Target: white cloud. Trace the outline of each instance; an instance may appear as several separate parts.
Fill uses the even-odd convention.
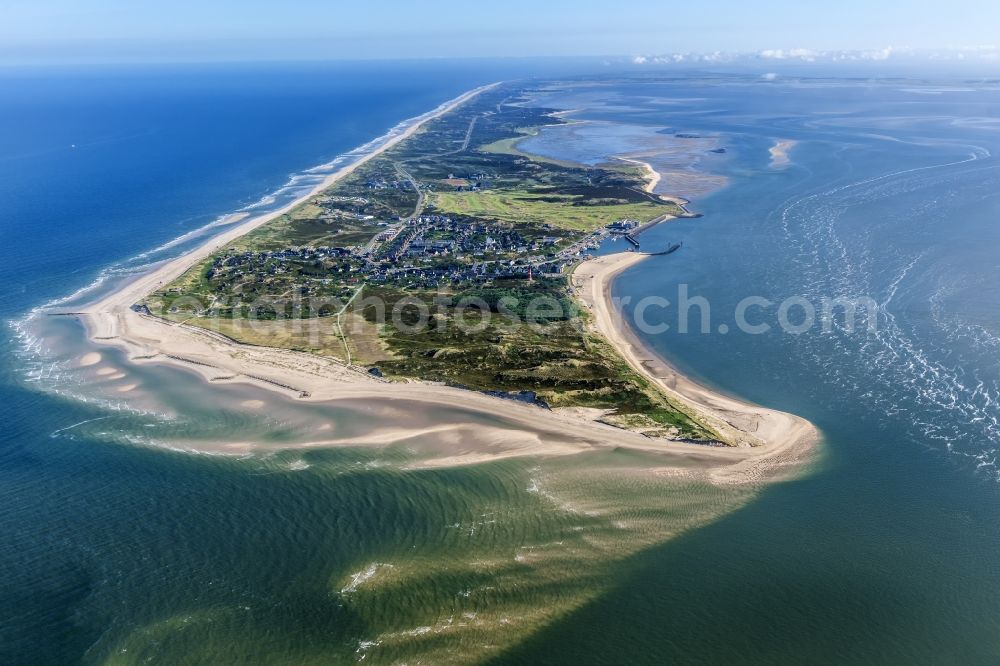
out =
[[[874,60],[878,61],[887,60],[893,55],[893,47],[890,46],[883,49],[871,51],[862,52],[862,59]]]
[[[667,65],[685,63],[694,63],[703,62],[707,63],[726,62],[731,62],[737,60],[740,56],[737,54],[726,53],[719,51],[709,53],[677,53],[658,55],[639,55],[631,57],[631,63],[637,65]]]
[[[758,52],[758,56],[763,59],[786,60],[803,60],[811,62],[815,61],[818,55],[815,51],[808,49],[797,48],[788,50],[778,49],[769,49]]]
[[[909,62],[932,61],[971,62],[1000,62],[1000,46],[990,45],[971,45],[944,49],[929,49],[925,50],[887,46],[883,48],[852,50],[816,50],[804,48],[778,48],[749,52],[667,53],[658,55],[650,54],[633,56],[628,61],[637,66],[717,65],[760,62],[766,80],[772,80],[770,68],[781,63],[878,63],[888,61]]]

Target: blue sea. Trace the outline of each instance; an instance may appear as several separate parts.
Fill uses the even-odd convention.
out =
[[[5,663],[322,663],[404,659],[415,644],[430,655],[450,627],[488,620],[461,605],[476,595],[511,612],[492,621],[513,631],[520,616],[538,624],[514,644],[476,658],[503,663],[767,662],[772,663],[995,663],[1000,654],[1000,580],[995,562],[1000,542],[1000,403],[998,258],[1000,88],[980,82],[702,75],[623,79],[592,63],[430,62],[7,70],[0,73],[0,315],[5,321],[0,381],[5,426],[0,437],[0,659]],[[671,309],[656,315],[671,328],[644,339],[666,359],[714,388],[810,418],[824,433],[819,463],[803,478],[769,487],[751,498],[694,486],[659,506],[633,488],[581,484],[574,470],[544,461],[508,461],[459,469],[412,472],[393,465],[393,455],[341,450],[286,454],[251,460],[195,455],[149,444],[157,434],[232,437],[267,431],[278,441],[296,424],[293,404],[277,415],[248,416],[235,408],[250,390],[209,406],[200,379],[172,369],[138,371],[186,421],[61,389],[62,372],[20,325],[34,309],[85,289],[99,290],[215,231],[230,213],[267,210],[307,188],[340,157],[472,87],[500,79],[578,75],[591,69],[601,82],[541,90],[536,103],[568,110],[580,124],[544,131],[524,148],[561,158],[594,163],[622,155],[645,159],[665,175],[657,191],[688,197],[701,217],[662,224],[641,237],[647,248],[683,241],[681,251],[645,261],[618,278],[616,296],[676,298],[680,284],[712,306],[709,332],[680,333]],[[814,302],[845,295],[874,301],[878,330],[740,333],[732,316],[746,297]],[[548,569],[523,557],[593,528],[590,549],[609,533],[621,542],[637,538],[599,524],[601,513],[555,511],[558,482],[631,506],[649,541],[618,560],[574,552]],[[734,507],[682,530],[675,527],[708,503]],[[387,583],[374,597],[357,597],[365,581],[383,575]],[[50,327],[67,341],[81,332],[69,318]],[[456,644],[481,648],[486,639],[471,630]],[[787,141],[787,165],[768,151]],[[562,608],[553,616],[533,616],[542,605]],[[777,324],[766,307],[753,318]],[[329,412],[337,424],[357,417]],[[446,609],[425,625],[428,609]],[[502,551],[511,565],[491,562]]]

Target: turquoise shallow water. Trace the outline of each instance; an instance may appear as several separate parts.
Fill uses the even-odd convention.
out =
[[[420,452],[409,443],[375,451],[348,447],[239,457],[190,455],[146,445],[262,436],[276,443],[296,441],[325,419],[347,434],[365,429],[364,406],[245,408],[257,392],[232,386],[208,399],[205,385],[188,373],[162,368],[131,369],[136,383],[160,389],[150,402],[79,380],[57,361],[78,351],[79,329],[70,319],[47,323],[49,356],[9,334],[0,396],[6,405],[0,464],[0,562],[8,580],[0,597],[0,647],[5,662],[321,663],[480,654],[505,663],[777,662],[994,663],[998,654],[997,485],[996,246],[996,91],[980,86],[974,94],[935,85],[831,81],[766,84],[751,79],[609,82],[541,99],[616,128],[606,140],[569,141],[544,133],[531,147],[561,157],[595,160],[671,143],[676,133],[709,136],[728,152],[702,155],[700,167],[727,180],[693,199],[703,218],[661,225],[642,239],[653,247],[683,239],[682,251],[649,261],[620,277],[617,295],[676,297],[679,282],[712,305],[712,333],[649,335],[648,343],[705,383],[812,419],[826,435],[823,463],[807,478],[769,488],[751,502],[745,491],[652,481],[638,473],[652,461],[619,453],[576,460],[513,460],[453,470],[406,470]],[[5,161],[7,215],[2,226],[8,255],[3,315],[16,321],[31,307],[89,283],[107,264],[139,253],[266,195],[295,172],[330,159],[500,71],[473,68],[391,71],[328,73],[327,97],[316,89],[314,71],[216,72],[152,86],[181,107],[220,108],[219,94],[237,108],[258,109],[242,125],[221,119],[207,147],[202,115],[161,114],[125,134],[100,128],[101,109],[73,116],[116,149],[74,166],[69,155],[83,129],[60,133],[15,131],[2,138],[22,159]],[[879,333],[719,334],[741,297],[867,295],[878,304]],[[89,90],[56,77],[46,114],[34,80],[3,112],[42,121],[93,99]],[[280,168],[237,169],[269,146],[253,145],[261,127],[288,127],[275,145],[309,147],[317,129],[322,124],[331,140],[327,153],[290,150]],[[137,214],[151,185],[123,155],[147,165],[162,190],[163,210]],[[768,151],[776,139],[798,139],[788,168],[771,169]],[[164,163],[157,136],[188,137],[189,146]],[[125,103],[142,105],[133,80],[113,78]],[[270,91],[278,84],[299,105],[277,104]],[[51,177],[61,169],[65,186],[52,196]],[[457,414],[419,414],[428,421],[470,417]],[[693,182],[665,177],[661,191]]]

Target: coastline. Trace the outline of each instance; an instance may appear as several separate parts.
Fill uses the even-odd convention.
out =
[[[683,197],[671,195],[663,195],[655,191],[662,179],[661,174],[653,168],[649,162],[632,157],[618,156],[617,160],[636,165],[643,169],[646,181],[643,191],[654,196],[662,201],[672,203],[679,207],[684,212],[680,216],[669,214],[665,214],[651,220],[635,228],[632,233],[637,236],[661,224],[678,217],[687,217],[692,218],[701,217],[701,215],[690,211],[687,207],[691,202]]]
[[[660,199],[667,202],[675,203],[686,211],[686,206],[690,204],[690,201],[682,197],[657,193],[656,190],[662,178],[661,174],[653,168],[650,163],[636,158],[630,157],[619,156],[615,159],[628,163],[636,165],[642,168],[646,175],[646,185],[643,190],[650,194],[654,194]]]
[[[661,174],[653,168],[651,164],[645,161],[630,157],[618,156],[617,159],[624,162],[636,165],[641,167],[645,173],[646,179],[646,184],[643,190],[654,195],[657,187],[662,178]]]
[[[652,350],[648,349],[624,320],[614,306],[611,291],[615,276],[649,257],[639,253],[624,252],[594,258],[578,265],[571,277],[575,295],[587,308],[592,316],[589,326],[611,343],[632,368],[655,384],[739,449],[755,451],[743,463],[712,473],[716,481],[785,477],[806,460],[819,440],[819,432],[812,423],[795,415],[767,408],[724,395],[698,383],[680,372]]]
[[[277,211],[242,222],[187,253],[121,286],[118,290],[81,311],[91,342],[123,348],[131,363],[171,364],[194,371],[211,383],[247,383],[302,400],[319,402],[350,398],[404,400],[468,408],[498,416],[526,430],[505,430],[504,446],[496,451],[463,451],[427,463],[428,467],[467,464],[514,455],[562,455],[598,449],[624,447],[702,462],[713,482],[753,483],[778,474],[805,458],[808,443],[817,439],[814,427],[797,417],[752,406],[715,394],[673,371],[652,370],[640,360],[640,346],[612,322],[609,288],[611,279],[644,255],[615,255],[615,261],[600,259],[582,264],[570,278],[574,281],[592,271],[590,286],[596,290],[587,307],[604,313],[597,328],[635,368],[658,384],[736,446],[711,447],[666,440],[652,440],[640,434],[603,424],[578,413],[553,411],[430,382],[387,382],[336,360],[302,352],[241,344],[215,333],[132,311],[131,306],[162,285],[170,282],[225,245],[290,210],[354,171],[359,166],[414,134],[423,124],[448,112],[496,84],[472,90],[418,118],[402,132],[325,179],[310,192]],[[301,446],[334,446],[345,443],[329,440]],[[550,442],[539,435],[551,432]],[[643,165],[657,176],[650,164]],[[655,179],[646,188],[656,188]]]
[[[277,210],[240,222],[225,232],[214,236],[194,249],[121,286],[118,290],[84,309],[89,320],[99,320],[102,325],[108,325],[107,315],[118,312],[122,306],[127,308],[162,285],[174,280],[199,262],[234,240],[287,213],[350,174],[365,163],[411,136],[427,122],[447,113],[487,90],[500,84],[494,83],[473,89],[441,105],[431,112],[410,120],[406,129],[356,160],[326,177],[310,191]]]

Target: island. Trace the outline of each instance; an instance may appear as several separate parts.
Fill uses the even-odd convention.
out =
[[[570,122],[561,112],[531,103],[539,84],[504,83],[473,90],[414,121],[322,182],[311,194],[272,214],[240,222],[195,250],[130,283],[87,311],[92,340],[128,347],[132,361],[183,364],[213,382],[248,381],[303,399],[324,400],[368,395],[460,405],[574,438],[575,446],[519,445],[504,455],[572,452],[605,445],[678,452],[697,444],[704,454],[729,448],[757,453],[718,457],[715,477],[759,478],[747,465],[789,468],[802,457],[795,445],[815,436],[810,424],[797,417],[730,399],[692,382],[646,351],[609,302],[612,277],[647,254],[639,250],[638,234],[653,225],[691,215],[684,200],[655,193],[658,174],[645,162],[622,158],[591,166],[553,159],[523,151],[521,141],[549,126]],[[632,251],[597,257],[593,252],[610,235],[619,235]]]

